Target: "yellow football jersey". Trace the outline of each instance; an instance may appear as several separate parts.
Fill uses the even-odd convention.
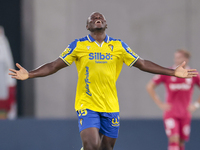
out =
[[[78,79],[76,95],[75,106],[76,110],[84,109],[88,109],[99,112],[119,112],[118,96],[117,95],[116,82],[121,71],[123,64],[124,63],[130,67],[138,60],[139,56],[130,49],[129,46],[122,41],[118,39],[113,39],[107,35],[104,41],[100,44],[91,37],[91,35],[87,35],[85,38],[77,39],[70,44],[59,57],[68,65],[71,65],[74,61],[77,67],[78,75]]]

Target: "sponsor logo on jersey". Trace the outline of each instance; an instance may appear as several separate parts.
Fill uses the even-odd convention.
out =
[[[63,57],[67,55],[67,53],[68,55],[71,50],[71,48],[66,48],[62,54],[61,53],[61,57]]]
[[[128,52],[136,57],[138,57],[138,55],[134,52],[132,51],[130,47],[128,47],[127,50]]]
[[[169,88],[174,91],[177,90],[189,90],[191,88],[191,84],[181,83],[179,84],[175,83],[171,83],[170,85],[169,83]]]
[[[85,73],[86,77],[85,79],[86,87],[85,85],[86,91],[86,93],[90,96],[92,96],[92,93],[90,92],[89,85],[90,84],[89,77],[89,67],[86,66],[86,75]]]
[[[100,52],[97,52],[93,53],[89,53],[89,59],[91,60],[95,60],[96,63],[107,63],[107,61],[112,60],[112,56],[113,57],[110,53],[103,54]]]

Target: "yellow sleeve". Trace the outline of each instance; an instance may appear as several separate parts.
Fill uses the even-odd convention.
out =
[[[74,41],[70,44],[68,46],[60,55],[59,57],[69,66],[75,61],[77,57],[76,53],[76,49],[78,41],[79,40],[76,40]]]
[[[121,42],[122,46],[124,50],[123,53],[123,61],[127,66],[132,67],[134,64],[139,58],[139,57],[136,53],[132,51],[130,47],[125,43],[122,41]]]

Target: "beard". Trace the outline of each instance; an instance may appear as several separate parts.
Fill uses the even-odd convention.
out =
[[[97,27],[96,30],[102,30],[104,28],[100,27]]]
[[[105,28],[101,27],[98,27],[94,28],[89,28],[88,30],[91,32],[96,32],[94,31],[100,32],[104,32],[106,30],[106,26]]]

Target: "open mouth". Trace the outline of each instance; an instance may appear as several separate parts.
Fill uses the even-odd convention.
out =
[[[94,23],[96,24],[103,23],[99,20],[98,20]]]

